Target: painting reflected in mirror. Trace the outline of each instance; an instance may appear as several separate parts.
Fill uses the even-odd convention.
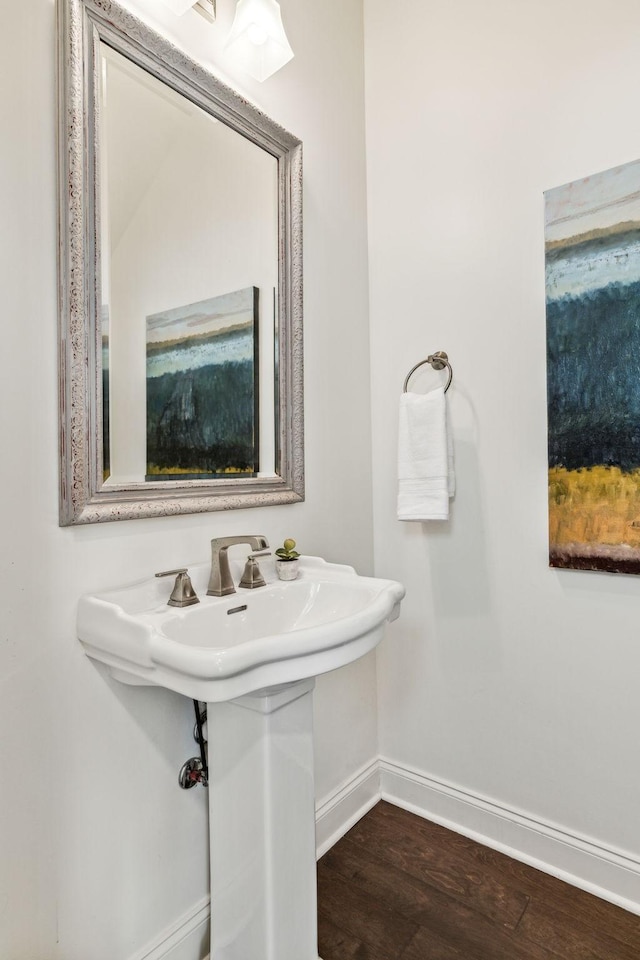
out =
[[[250,288],[146,317],[146,390],[147,480],[208,479],[232,475],[253,476],[259,471],[258,422],[258,333],[259,289]]]

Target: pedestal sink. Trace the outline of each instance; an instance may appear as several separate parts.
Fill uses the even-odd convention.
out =
[[[220,598],[205,596],[210,566],[203,564],[189,568],[200,603],[186,608],[167,607],[170,585],[154,578],[79,600],[78,636],[89,656],[107,665],[113,676],[124,683],[158,685],[207,703],[209,754],[209,820],[211,857],[211,960],[317,960],[312,708],[312,692],[316,676],[350,663],[373,649],[381,641],[385,622],[396,619],[405,588],[395,581],[358,576],[353,568],[304,556],[297,581],[279,582],[273,559],[260,559],[266,586]],[[236,584],[243,564],[231,562]]]

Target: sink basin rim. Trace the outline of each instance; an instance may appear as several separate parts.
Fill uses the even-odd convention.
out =
[[[313,626],[296,629],[279,635],[269,634],[227,647],[188,646],[166,636],[161,630],[153,629],[149,637],[149,655],[154,663],[170,667],[185,675],[211,680],[226,678],[267,663],[306,656],[350,643],[388,619],[404,594],[404,589],[390,592],[394,581],[377,581],[386,588],[380,590],[366,608],[353,614]],[[330,642],[326,642],[329,627],[331,634]]]

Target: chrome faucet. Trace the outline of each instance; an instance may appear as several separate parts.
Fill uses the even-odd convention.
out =
[[[229,566],[228,547],[237,544],[247,544],[255,551],[263,550],[269,547],[267,539],[262,535],[248,536],[235,536],[216,538],[211,541],[212,557],[211,573],[207,593],[211,596],[223,596],[236,592]]]

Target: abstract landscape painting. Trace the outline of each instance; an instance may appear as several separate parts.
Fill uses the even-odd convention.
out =
[[[172,309],[147,317],[147,480],[210,479],[234,475],[254,476],[258,469],[258,335],[258,289],[250,287],[245,289],[196,303]]]
[[[640,574],[640,160],[548,191],[545,195],[547,347],[549,451],[549,516],[550,566]]]

